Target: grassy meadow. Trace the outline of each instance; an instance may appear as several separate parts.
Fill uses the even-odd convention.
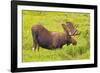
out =
[[[90,29],[89,31],[90,27],[90,14],[88,13],[77,13],[73,12],[75,13],[67,12],[49,12],[39,11],[23,10],[22,13],[22,61],[25,62],[31,62],[48,61],[53,61],[70,60],[78,60],[89,59],[90,57]],[[34,51],[33,53],[32,46],[33,42],[32,39],[32,35],[31,28],[32,26],[37,24],[39,23],[44,24],[42,25],[50,31],[63,32],[64,32],[62,27],[61,24],[66,22],[70,22],[69,21],[73,23],[74,25],[78,25],[77,29],[80,33],[81,34],[74,37],[77,41],[77,45],[76,46],[70,45],[69,46],[65,45],[64,44],[63,48],[54,50],[50,50],[40,47],[39,51]]]

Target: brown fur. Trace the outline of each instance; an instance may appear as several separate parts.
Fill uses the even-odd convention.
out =
[[[65,28],[65,24],[62,24],[64,31],[63,33],[59,32],[51,32],[49,31],[41,25],[39,24],[38,24],[34,26],[33,25],[32,30],[33,44],[34,49],[35,51],[37,47],[39,51],[39,46],[47,49],[51,49],[62,48],[63,46],[63,45],[67,44],[67,45],[71,44],[76,45],[77,44],[76,40],[73,39],[69,34],[67,30],[67,28]]]

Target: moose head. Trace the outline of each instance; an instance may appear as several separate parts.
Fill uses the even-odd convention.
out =
[[[62,24],[62,26],[66,35],[66,37],[68,40],[67,45],[73,44],[74,45],[78,44],[77,43],[77,41],[73,38],[71,37],[79,34],[78,30],[77,32],[77,28],[76,30],[71,22],[65,22],[68,24]]]

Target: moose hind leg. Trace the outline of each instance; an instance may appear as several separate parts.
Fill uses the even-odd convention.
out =
[[[37,41],[37,37],[36,32],[32,30],[32,34],[33,42],[33,46],[32,50],[35,51],[36,50],[38,45]]]
[[[35,51],[37,47],[37,44],[35,40],[33,40],[33,45],[32,50]]]

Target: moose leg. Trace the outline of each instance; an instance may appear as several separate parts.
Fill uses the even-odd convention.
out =
[[[32,34],[33,42],[33,46],[32,50],[35,51],[38,47],[37,36],[36,32],[32,30]]]
[[[35,51],[37,47],[37,44],[36,35],[33,31],[32,34],[33,42],[33,46],[32,50]]]
[[[33,46],[32,50],[35,51],[37,46],[37,44],[35,40],[33,40]]]
[[[33,46],[32,50],[35,51],[37,48],[39,52],[39,45],[37,41],[37,40],[34,39],[33,42]]]

